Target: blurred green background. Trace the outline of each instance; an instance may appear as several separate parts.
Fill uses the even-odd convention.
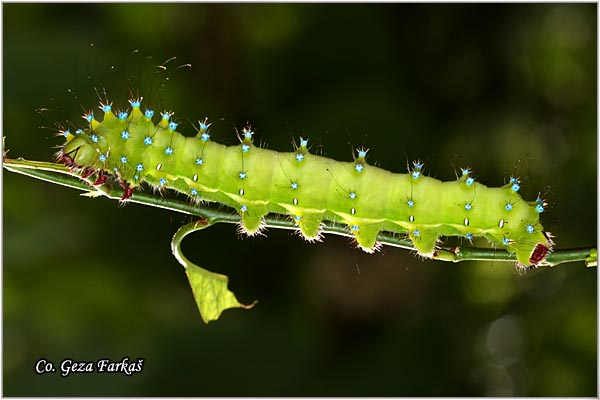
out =
[[[133,204],[122,207],[106,199],[83,199],[77,191],[9,173],[3,173],[3,378],[5,396],[118,395],[277,396],[597,396],[597,270],[575,263],[518,274],[511,264],[484,262],[452,264],[422,260],[405,251],[388,247],[376,255],[364,255],[345,238],[327,236],[323,243],[309,245],[291,232],[271,230],[266,237],[239,239],[233,226],[219,226],[185,240],[183,251],[200,265],[231,276],[230,286],[242,302],[260,301],[252,311],[227,310],[219,321],[206,326],[201,322],[183,271],[169,251],[170,237],[189,217]],[[457,167],[469,165],[481,182],[498,187],[513,173],[523,178],[523,196],[532,201],[540,191],[552,206],[541,218],[561,248],[595,245],[597,238],[597,125],[596,4],[425,5],[407,4],[149,4],[4,4],[4,133],[9,156],[50,161],[61,140],[52,136],[54,121],[80,123],[84,110],[98,108],[94,87],[106,87],[117,108],[128,100],[127,79],[159,108],[174,109],[185,134],[194,134],[191,123],[206,116],[214,123],[211,132],[222,143],[235,144],[235,127],[251,121],[262,144],[281,151],[291,150],[293,137],[308,136],[326,156],[350,161],[353,146],[369,146],[369,162],[403,173],[409,160],[424,159],[430,176],[454,180]],[[134,375],[34,375],[37,359],[94,361],[106,357],[117,359],[145,357],[144,373]],[[176,55],[165,89],[148,91],[156,66]],[[34,111],[41,106],[51,110],[40,116]],[[189,62],[192,68],[174,68]]]

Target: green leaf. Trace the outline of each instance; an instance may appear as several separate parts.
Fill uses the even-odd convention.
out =
[[[230,308],[241,308],[248,309],[253,307],[255,303],[248,305],[241,304],[233,293],[228,290],[228,277],[224,275],[211,272],[192,264],[187,266],[186,271],[191,288],[202,318],[205,323],[218,319],[223,311]]]

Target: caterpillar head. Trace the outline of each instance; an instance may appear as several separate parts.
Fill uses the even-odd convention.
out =
[[[92,139],[86,135],[80,135],[73,138],[67,143],[58,156],[58,161],[63,163],[68,167],[73,168],[92,165],[97,158],[98,158],[96,150],[92,143]]]

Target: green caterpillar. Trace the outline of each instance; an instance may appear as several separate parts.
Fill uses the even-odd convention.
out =
[[[546,205],[539,197],[533,202],[525,202],[518,193],[520,186],[518,178],[511,178],[508,184],[494,189],[475,181],[469,169],[463,169],[457,181],[444,182],[425,176],[422,163],[414,162],[408,174],[393,173],[370,165],[366,162],[367,150],[359,149],[353,162],[342,162],[309,153],[308,140],[302,138],[294,152],[282,153],[257,147],[253,143],[254,133],[248,128],[243,129],[238,146],[226,146],[212,141],[206,121],[200,122],[196,137],[186,137],[177,132],[178,123],[171,121],[172,113],[162,113],[160,123],[153,123],[154,110],[141,110],[141,99],[130,100],[131,112],[113,113],[111,104],[101,105],[105,117],[99,122],[91,112],[83,116],[89,124],[86,129],[79,129],[73,134],[68,130],[61,132],[67,142],[58,154],[58,160],[86,177],[97,174],[96,184],[103,184],[110,174],[117,177],[125,191],[122,201],[129,199],[137,186],[145,182],[158,189],[170,189],[186,194],[195,202],[204,201],[222,203],[240,212],[243,230],[251,235],[260,231],[263,217],[269,213],[289,215],[307,240],[319,239],[322,220],[343,221],[362,249],[370,253],[378,248],[377,233],[384,231],[407,235],[421,256],[433,256],[440,236],[460,236],[470,241],[477,237],[484,237],[494,245],[515,253],[519,266],[535,266],[542,262],[552,247],[552,242],[538,219]]]

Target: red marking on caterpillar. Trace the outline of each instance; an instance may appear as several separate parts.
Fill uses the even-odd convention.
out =
[[[98,176],[96,180],[92,185],[94,186],[98,186],[103,185],[106,183],[108,175],[105,171],[100,171],[99,173],[98,171]]]
[[[536,265],[543,261],[550,249],[550,248],[542,244],[537,244],[531,255],[530,259],[529,260],[531,265]]]
[[[77,168],[77,166],[72,158],[67,154],[60,154],[58,158],[57,157],[57,162],[62,163],[67,167],[71,169],[76,168]]]
[[[96,172],[93,168],[87,167],[84,171],[82,175],[81,176],[82,179],[86,179],[87,178]]]
[[[131,198],[134,192],[134,188],[130,186],[127,182],[123,182],[122,181],[121,186],[124,190],[124,194],[122,195],[121,200],[123,202]]]

